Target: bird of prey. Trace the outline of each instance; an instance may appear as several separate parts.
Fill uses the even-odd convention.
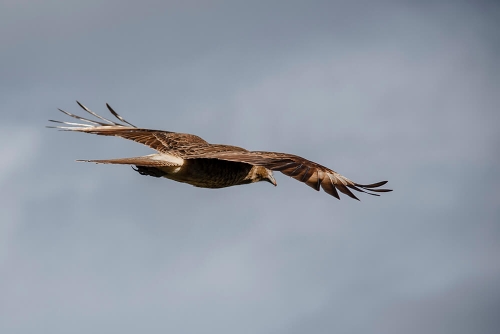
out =
[[[273,175],[273,171],[278,171],[308,185],[318,191],[322,188],[327,193],[339,199],[338,190],[354,199],[359,200],[351,190],[378,196],[377,192],[388,192],[393,190],[378,188],[388,182],[384,181],[371,184],[358,184],[330,169],[321,165],[292,154],[260,151],[249,151],[243,148],[229,145],[211,144],[196,135],[159,130],[139,128],[128,122],[107,104],[108,111],[122,123],[110,120],[95,113],[77,101],[78,105],[90,114],[100,120],[93,120],[81,117],[59,109],[63,113],[85,123],[78,123],[49,120],[64,125],[47,127],[70,131],[74,131],[107,136],[115,136],[131,140],[145,145],[157,151],[157,153],[144,156],[136,157],[100,160],[77,160],[102,164],[122,164],[135,166],[134,170],[141,174],[156,177],[163,177],[176,181],[190,184],[197,187],[210,188],[220,188],[257,182],[266,181],[276,186],[276,181]]]

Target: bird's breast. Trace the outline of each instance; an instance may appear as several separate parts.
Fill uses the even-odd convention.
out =
[[[194,186],[206,188],[222,188],[252,182],[246,179],[253,166],[243,163],[226,161],[215,159],[185,159],[182,166],[175,169],[171,168],[167,171],[165,177],[176,181],[190,184]]]

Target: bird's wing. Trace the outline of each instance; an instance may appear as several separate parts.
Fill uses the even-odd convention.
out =
[[[50,127],[68,131],[84,132],[108,136],[116,136],[134,141],[150,147],[161,153],[166,153],[170,155],[184,159],[216,159],[250,164],[264,167],[275,171],[279,171],[300,181],[319,191],[321,187],[329,194],[339,199],[338,190],[354,199],[358,199],[349,189],[379,196],[370,192],[387,192],[393,190],[387,189],[377,189],[388,182],[384,181],[371,184],[359,184],[352,181],[336,172],[321,165],[298,156],[284,153],[255,151],[248,151],[240,147],[225,145],[216,145],[210,144],[198,136],[187,134],[157,130],[138,128],[128,122],[118,114],[107,104],[106,105],[112,115],[123,123],[112,121],[95,113],[77,101],[78,105],[100,121],[96,121],[84,118],[59,109],[63,113],[84,122],[80,123],[65,122],[49,120],[63,125]],[[119,160],[102,160],[93,162],[106,163],[130,163],[130,160],[117,159]]]
[[[183,159],[177,157],[173,157],[167,154],[154,154],[145,156],[124,158],[111,159],[97,160],[75,160],[81,162],[93,162],[99,164],[121,164],[141,166],[150,167],[163,167],[167,166],[172,167],[178,167],[182,166]]]
[[[167,153],[175,156],[182,157],[188,152],[193,152],[197,147],[209,145],[206,141],[199,137],[194,135],[167,131],[138,128],[128,122],[118,114],[107,104],[106,105],[109,110],[121,123],[110,120],[95,113],[77,101],[80,107],[95,117],[99,118],[99,121],[89,119],[75,115],[60,109],[59,110],[67,115],[86,123],[78,123],[49,120],[63,125],[59,126],[47,126],[50,128],[57,128],[61,130],[82,132],[108,136],[116,136],[134,141],[148,146],[161,153]]]
[[[187,159],[203,158],[216,159],[237,162],[241,162],[264,167],[274,171],[279,171],[286,175],[306,184],[318,191],[322,188],[327,193],[339,199],[338,190],[352,198],[359,200],[350,190],[371,194],[369,195],[380,196],[371,192],[388,192],[393,190],[377,188],[387,183],[387,181],[383,181],[371,184],[362,184],[356,183],[336,172],[326,167],[298,156],[290,154],[273,152],[251,151],[212,151],[208,147],[204,153],[187,157]]]

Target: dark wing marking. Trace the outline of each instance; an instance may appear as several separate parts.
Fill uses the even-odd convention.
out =
[[[117,118],[121,121],[135,128],[137,127],[135,126],[124,119],[124,118],[114,111],[114,110],[107,102],[106,105],[109,111]]]
[[[361,192],[376,196],[380,195],[371,192],[388,192],[393,190],[387,189],[375,189],[387,183],[387,181],[383,181],[371,184],[362,184],[356,183],[336,172],[328,168],[316,163],[295,155],[283,153],[255,151],[221,152],[212,152],[208,151],[197,156],[186,157],[187,159],[202,158],[213,158],[230,161],[246,163],[259,166],[263,166],[274,171],[279,171],[286,175],[306,184],[318,191],[322,188],[327,193],[339,199],[340,199],[337,190],[347,195],[352,198],[359,200],[350,190]]]

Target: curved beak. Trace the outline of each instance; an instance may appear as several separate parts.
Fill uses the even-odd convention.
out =
[[[273,175],[271,174],[269,174],[266,179],[266,181],[267,181],[274,185],[275,186],[277,186],[277,183]]]

